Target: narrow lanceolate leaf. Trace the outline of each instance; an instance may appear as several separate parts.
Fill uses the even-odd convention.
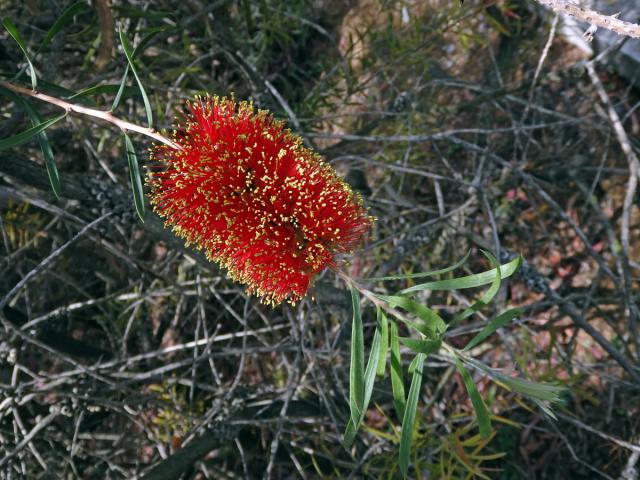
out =
[[[377,297],[386,302],[392,307],[400,307],[420,318],[424,322],[416,327],[419,331],[429,338],[434,339],[439,338],[446,331],[447,327],[445,323],[439,315],[433,310],[406,297],[400,296],[393,296],[377,295]]]
[[[345,448],[350,448],[360,425],[363,420],[369,404],[372,393],[376,375],[376,371],[379,359],[381,343],[381,337],[379,328],[377,328],[374,335],[370,354],[364,375],[364,397],[361,415],[356,424],[352,418],[349,419],[344,436],[344,444]]]
[[[352,287],[351,290],[353,315],[352,324],[351,351],[350,376],[350,402],[351,418],[355,426],[359,424],[360,419],[363,413],[364,395],[364,351],[363,328],[360,307],[360,297],[358,291]]]
[[[138,54],[146,48],[157,34],[171,29],[171,27],[165,26],[160,27],[153,27],[144,30],[147,32],[145,36],[141,38],[133,51],[132,57],[136,58]]]
[[[406,477],[408,470],[413,437],[413,433],[419,395],[422,382],[423,365],[426,356],[422,354],[417,355],[416,367],[413,373],[412,380],[408,396],[405,410],[402,422],[402,430],[399,451],[399,463],[402,474]]]
[[[45,164],[49,180],[53,191],[56,197],[59,198],[61,193],[60,179],[53,152],[45,131],[41,131],[37,136],[38,141],[45,160]],[[32,124],[35,128],[42,123],[42,119],[36,110],[25,100],[23,104],[31,118]]]
[[[349,418],[347,424],[344,435],[343,441],[343,445],[345,449],[351,448],[357,432],[357,427],[355,426],[352,418]]]
[[[151,128],[153,123],[152,109],[147,95],[142,82],[133,63],[133,49],[130,43],[121,30],[119,32],[120,40],[128,62],[128,66],[134,74],[142,96],[145,107],[146,114],[149,128]]]
[[[567,389],[563,387],[547,383],[534,382],[523,378],[513,377],[509,377],[505,375],[499,374],[495,376],[495,380],[506,385],[512,390],[532,398],[540,400],[547,401],[554,403],[561,401],[561,396]]]
[[[422,340],[410,338],[403,337],[399,337],[399,341],[404,345],[413,351],[417,353],[421,353],[427,355],[435,353],[440,349],[442,341],[440,340]]]
[[[103,94],[108,94],[119,93],[120,95],[131,96],[137,94],[138,90],[136,87],[124,87],[120,93],[120,85],[112,84],[107,84],[105,85],[99,85],[87,88],[68,97],[69,100],[74,100],[85,99],[86,97],[90,97]],[[113,109],[116,107],[112,107],[112,111]]]
[[[36,70],[31,62],[31,58],[29,57],[29,53],[27,53],[27,47],[19,33],[18,30],[9,17],[2,18],[2,23],[11,37],[15,40],[27,61],[27,63],[29,66],[29,75],[31,78],[31,87],[34,91],[38,86],[38,82],[36,78]]]
[[[381,348],[381,337],[380,330],[376,329],[372,343],[370,354],[366,368],[364,378],[365,376],[363,411],[363,417],[367,410],[375,382],[376,372],[378,365]]]
[[[151,29],[149,33],[143,37],[133,51],[131,55],[132,61],[142,49],[143,50],[156,34],[167,29],[166,27],[157,27],[152,29]],[[123,94],[126,90],[126,83],[129,71],[129,62],[126,67],[117,91],[117,93],[111,108],[112,111],[116,109],[119,104]]]
[[[418,357],[416,354],[412,360],[409,365],[407,370],[409,375],[409,376],[413,376],[414,372],[418,365]],[[404,337],[399,337],[399,339],[403,338]]]
[[[125,145],[126,154],[129,166],[130,176],[136,211],[141,221],[144,222],[144,214],[145,210],[144,203],[144,195],[137,157],[132,143],[129,137],[126,133],[123,133]]]
[[[85,1],[79,1],[74,3],[65,9],[49,30],[41,43],[35,53],[36,56],[45,49],[58,32],[64,28],[80,10],[88,6]]]
[[[391,372],[392,390],[394,405],[398,418],[402,419],[404,417],[406,400],[405,402],[405,395],[403,375],[402,362],[400,354],[398,330],[397,323],[392,320],[390,330]]]
[[[52,149],[45,132],[43,131],[37,134],[37,138],[44,156],[46,168],[52,189],[58,199],[61,192],[60,180]],[[4,88],[0,87],[0,92],[13,100],[23,108],[30,117],[33,127],[37,127],[42,123],[42,119],[36,109],[31,105],[29,101]]]
[[[61,190],[60,179],[55,160],[54,155],[47,137],[45,133],[41,132],[38,136],[38,140],[45,159],[45,164],[48,176],[51,186],[56,198],[60,198]]]
[[[486,251],[482,251],[484,255],[488,258],[495,272],[495,277],[491,284],[490,288],[472,305],[460,314],[456,316],[453,322],[457,324],[460,321],[467,318],[482,309],[491,302],[500,289],[501,283],[501,278],[499,264],[496,258],[490,253]]]
[[[480,273],[458,278],[429,282],[421,284],[402,290],[400,294],[407,294],[427,290],[454,290],[478,287],[492,283],[496,277],[496,268]],[[520,256],[509,262],[500,266],[500,274],[501,280],[510,276],[517,270],[521,262]]]
[[[516,317],[522,314],[523,310],[519,308],[515,308],[506,311],[494,318],[464,347],[463,352],[473,348],[478,345],[497,330],[511,322]]]
[[[376,371],[377,376],[384,376],[386,364],[386,360],[388,351],[389,341],[388,320],[386,315],[384,311],[379,307],[377,309],[377,319],[378,327],[380,330],[381,343],[380,344],[380,351],[378,363]]]
[[[533,399],[542,401],[557,402],[561,401],[561,395],[567,391],[565,387],[547,383],[535,382],[524,378],[508,376],[493,368],[473,358],[466,358],[465,360],[468,364],[485,373],[493,380],[511,390],[515,391]]]
[[[120,102],[126,87],[126,83],[129,71],[129,64],[127,64],[118,89],[112,105],[111,107],[111,111],[114,111],[118,106]]]
[[[32,89],[36,91],[37,85],[37,81],[35,69],[26,48],[26,45],[15,26],[9,18],[5,17],[2,22],[5,28],[18,45],[20,49],[24,55],[28,64],[31,81]]]
[[[491,422],[488,410],[477,389],[475,384],[471,376],[460,360],[456,357],[454,357],[456,364],[456,366],[462,378],[469,396],[471,400],[475,413],[479,428],[480,434],[482,438],[488,438],[491,434]]]
[[[440,275],[454,270],[460,267],[466,263],[470,254],[470,250],[464,257],[456,262],[452,265],[448,267],[441,269],[431,271],[412,274],[398,275],[394,276],[376,277],[369,277],[364,280],[371,281],[377,281],[400,280],[409,279],[430,277]]]
[[[4,150],[23,143],[42,132],[52,125],[66,117],[67,113],[65,113],[57,117],[45,121],[22,132],[14,136],[2,139],[0,139],[0,150]]]

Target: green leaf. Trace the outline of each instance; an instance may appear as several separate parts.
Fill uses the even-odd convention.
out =
[[[126,87],[126,81],[128,76],[129,68],[129,64],[127,64],[121,81],[112,105],[110,110],[113,111],[117,108],[119,104]]]
[[[47,47],[50,42],[55,36],[73,17],[76,13],[88,5],[85,1],[79,1],[66,8],[60,16],[54,23],[47,33],[45,37],[36,51],[34,57]]]
[[[370,354],[366,368],[364,377],[365,379],[364,390],[363,417],[368,408],[374,384],[375,383],[376,371],[378,365],[381,343],[381,337],[379,329],[376,329],[372,343]]]
[[[120,86],[121,85],[111,84],[105,85],[99,85],[85,89],[72,95],[68,97],[69,100],[76,99],[98,95],[103,94],[110,94],[119,92]],[[130,96],[135,95],[139,90],[135,87],[125,87],[123,91],[119,95],[125,94],[125,96]]]
[[[407,371],[408,369],[408,372],[409,376],[413,376],[414,372],[418,365],[418,357],[416,354],[412,360],[409,365]],[[399,339],[400,339],[404,337],[399,337]]]
[[[372,343],[372,347],[364,376],[364,397],[361,415],[355,424],[353,418],[349,419],[344,436],[344,444],[345,448],[350,448],[360,425],[363,420],[369,404],[372,393],[376,375],[376,369],[379,360],[381,341],[380,329],[376,329]]]
[[[343,445],[345,449],[349,449],[352,445],[356,435],[357,429],[354,424],[351,416],[348,420],[343,439]]]
[[[398,330],[397,323],[392,320],[390,332],[391,370],[392,391],[395,409],[398,417],[400,419],[404,417],[405,409],[405,395],[403,375],[401,355],[400,354]]]
[[[379,307],[377,307],[377,323],[380,330],[381,343],[380,344],[380,350],[378,363],[376,371],[377,376],[384,376],[385,371],[389,340],[388,320],[384,311]]]
[[[506,385],[512,390],[529,397],[555,403],[561,401],[561,395],[567,391],[565,387],[555,385],[547,383],[535,382],[526,379],[515,377],[510,377],[500,374],[496,376],[496,380]]]
[[[132,58],[136,58],[140,52],[144,50],[151,41],[156,34],[170,30],[175,27],[160,26],[162,27],[155,27],[144,29],[146,33],[141,39],[133,51]]]
[[[469,250],[464,257],[456,262],[452,265],[448,267],[441,269],[431,271],[412,274],[398,275],[394,276],[376,277],[368,277],[363,280],[370,281],[377,281],[398,280],[429,277],[440,275],[454,270],[460,267],[466,263],[470,254]]]
[[[471,376],[457,356],[454,356],[456,366],[462,378],[469,396],[471,400],[475,413],[479,428],[480,434],[482,438],[488,438],[491,434],[492,427],[489,413],[485,404],[481,397]]]
[[[134,147],[128,135],[123,132],[125,143],[126,154],[129,166],[130,176],[134,199],[134,204],[138,215],[141,221],[144,222],[144,214],[145,210],[144,201],[144,195],[138,161],[137,158]]]
[[[454,290],[478,287],[491,283],[496,279],[496,270],[495,268],[488,271],[463,277],[451,279],[429,282],[421,284],[402,290],[400,294],[407,294],[427,290]],[[509,277],[517,270],[521,262],[521,257],[519,256],[510,262],[500,266],[500,275],[502,279]]]
[[[25,142],[34,136],[45,130],[52,125],[65,118],[68,112],[65,113],[57,117],[45,121],[14,136],[3,139],[0,139],[0,151],[7,149]]]
[[[350,379],[350,402],[351,418],[355,426],[359,424],[359,420],[363,414],[364,394],[364,351],[363,328],[360,307],[360,297],[358,291],[352,287],[351,290],[353,314],[352,325],[351,348]]]
[[[131,55],[131,59],[135,59],[138,53],[143,50],[152,38],[158,33],[164,31],[168,29],[167,27],[157,27],[150,29],[151,31],[141,39],[137,46],[134,49]],[[127,89],[126,85],[126,81],[128,76],[129,68],[129,62],[126,67],[117,91],[116,96],[112,105],[111,109],[112,111],[116,109],[120,101],[123,94]]]
[[[63,87],[57,84],[49,82],[43,79],[38,79],[38,91],[45,92],[54,96],[66,99],[71,98],[76,92]],[[76,103],[93,108],[98,107],[95,101],[89,98],[78,97]],[[23,82],[29,79],[28,77],[24,72],[15,78],[17,80]],[[135,92],[137,93],[137,88],[135,88]]]
[[[26,46],[16,27],[8,17],[5,17],[2,22],[5,28],[15,41],[18,45],[25,57],[29,67],[32,89],[36,91],[37,85],[36,72],[27,51]]]
[[[39,91],[47,90],[47,92],[59,97],[65,97],[65,98],[74,93],[73,91],[54,83],[49,82],[43,79],[38,79],[38,85]],[[16,79],[22,82],[26,81],[29,77],[23,71]]]
[[[490,378],[499,383],[503,384],[508,388],[536,400],[555,402],[561,401],[561,395],[568,390],[564,387],[548,383],[535,382],[524,378],[507,376],[495,369],[490,367],[483,363],[467,356],[464,361],[471,366],[487,374]]]
[[[145,107],[146,114],[149,128],[151,128],[153,123],[152,109],[144,87],[136,70],[133,60],[133,49],[130,43],[121,30],[119,32],[120,40],[128,62],[128,67],[130,68],[134,75],[138,84],[143,100]]]
[[[60,179],[52,149],[45,132],[41,131],[37,136],[45,161],[47,172],[51,186],[56,198],[59,198],[61,192]],[[36,127],[42,123],[42,119],[36,109],[25,99],[7,89],[0,87],[0,92],[14,100],[17,104],[21,105],[30,117],[33,126]]]
[[[507,310],[493,319],[464,347],[463,351],[467,351],[475,347],[492,334],[498,329],[506,325],[516,317],[522,314],[523,310],[519,308],[513,308],[515,309]]]
[[[45,159],[45,164],[48,176],[51,186],[56,198],[60,198],[61,190],[60,179],[52,149],[45,132],[41,132],[38,136],[38,140]]]
[[[495,277],[489,289],[472,305],[460,314],[456,316],[452,323],[456,324],[462,320],[467,318],[480,310],[490,303],[498,292],[501,285],[501,280],[500,269],[498,268],[499,264],[496,258],[490,253],[483,250],[483,254],[488,258],[495,271]]]
[[[398,307],[402,308],[413,314],[422,320],[425,324],[421,325],[412,324],[412,326],[429,338],[434,339],[439,338],[446,331],[447,327],[441,317],[433,310],[406,297],[400,296],[394,296],[376,295],[376,297],[386,302],[393,308]]]
[[[413,433],[419,395],[422,382],[422,378],[423,366],[425,358],[425,354],[418,354],[417,357],[416,367],[413,373],[412,379],[402,423],[402,430],[399,451],[399,463],[402,474],[406,477],[408,471],[410,455],[412,446]]]
[[[417,353],[421,353],[427,355],[435,353],[440,349],[442,341],[440,340],[422,340],[404,337],[399,337],[399,341],[404,345],[413,351]]]

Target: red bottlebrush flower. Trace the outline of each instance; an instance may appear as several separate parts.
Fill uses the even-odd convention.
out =
[[[175,233],[203,251],[210,260],[218,262],[228,270],[231,278],[248,285],[248,292],[262,296],[264,302],[275,305],[285,300],[294,303],[306,294],[315,275],[327,267],[333,267],[336,254],[352,251],[373,224],[359,197],[320,156],[303,146],[302,140],[266,111],[255,111],[250,103],[215,97],[190,102],[180,130],[174,133],[175,141],[181,148],[175,149],[163,144],[155,144],[150,155],[161,163],[160,169],[149,174],[147,178],[155,211],[164,217]]]

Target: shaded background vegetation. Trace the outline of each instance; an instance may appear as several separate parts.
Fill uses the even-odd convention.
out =
[[[495,418],[496,436],[488,442],[479,441],[461,379],[445,357],[432,356],[426,366],[412,476],[422,478],[630,478],[640,450],[638,293],[640,222],[637,193],[628,206],[629,162],[613,129],[608,107],[617,111],[634,150],[638,145],[637,89],[610,69],[604,54],[589,76],[584,54],[563,40],[550,16],[527,1],[422,2],[365,0],[95,1],[83,7],[35,60],[41,90],[64,98],[100,86],[70,100],[109,109],[128,63],[117,40],[119,27],[138,49],[135,60],[151,101],[157,128],[168,128],[186,100],[198,94],[236,95],[280,116],[359,190],[378,223],[370,239],[345,268],[355,277],[417,272],[450,265],[471,249],[468,273],[487,267],[478,248],[496,251],[503,260],[521,252],[528,263],[502,290],[496,307],[523,306],[526,314],[473,353],[491,366],[517,370],[535,380],[560,382],[571,390],[555,421],[508,391],[476,378]],[[320,276],[311,294],[296,306],[266,307],[225,278],[224,273],[173,238],[149,210],[144,225],[135,218],[121,134],[110,126],[72,115],[47,131],[61,175],[62,197],[52,195],[36,141],[0,153],[1,297],[31,273],[29,280],[5,307],[0,332],[0,477],[10,478],[218,478],[396,478],[398,432],[387,379],[376,387],[365,427],[350,452],[339,445],[348,414],[348,370],[350,298],[331,271]],[[1,14],[12,18],[33,53],[68,3],[52,0],[0,1]],[[29,116],[5,96],[0,104],[0,139],[29,128]],[[5,31],[0,34],[0,72],[9,80],[25,65],[22,54]],[[447,317],[467,306],[477,292],[448,292],[422,298]],[[144,107],[132,77],[115,114],[144,125]],[[462,344],[487,320],[482,315],[447,333],[452,345]],[[134,144],[144,165],[148,139],[134,136]],[[87,222],[112,214],[65,247]],[[48,105],[32,103],[45,118],[59,113]],[[363,313],[369,327],[375,320],[375,312],[367,307]],[[63,246],[60,256],[48,265],[41,262]],[[373,285],[380,292],[407,284]]]

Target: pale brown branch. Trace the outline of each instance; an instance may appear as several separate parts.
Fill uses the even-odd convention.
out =
[[[94,109],[71,103],[61,99],[4,81],[0,79],[0,86],[19,94],[26,95],[57,106],[64,109],[68,112],[72,112],[100,119],[110,123],[125,131],[130,131],[139,133],[176,149],[180,149],[180,146],[168,138],[152,129],[128,122],[113,115],[112,112]]]
[[[535,0],[540,4],[553,10],[558,13],[568,14],[592,25],[610,30],[620,35],[628,36],[634,38],[640,38],[640,25],[624,21],[612,16],[604,15],[596,11],[586,8],[581,7],[568,0]]]

